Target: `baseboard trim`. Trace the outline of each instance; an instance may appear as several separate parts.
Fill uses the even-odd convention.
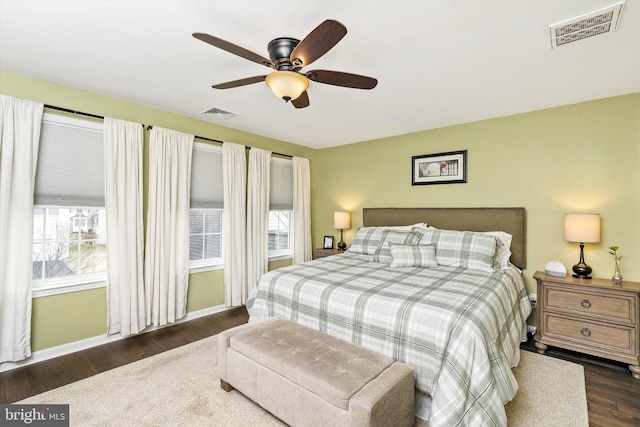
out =
[[[131,337],[133,335],[123,337],[118,334],[108,335],[105,334],[53,347],[38,351],[32,353],[31,357],[25,360],[17,362],[8,362],[0,363],[0,373],[65,355],[112,342]],[[196,319],[205,316],[222,312],[233,308],[222,305],[218,305],[200,310],[190,312],[183,318],[174,323],[163,326],[151,326],[140,333],[146,333],[166,327]]]

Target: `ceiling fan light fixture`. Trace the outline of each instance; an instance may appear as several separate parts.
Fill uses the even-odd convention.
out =
[[[285,100],[285,102],[297,99],[302,93],[306,91],[309,85],[309,80],[303,75],[299,73],[290,71],[276,71],[266,76],[265,82],[277,97]]]

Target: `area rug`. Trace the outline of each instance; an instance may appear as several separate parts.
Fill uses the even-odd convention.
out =
[[[15,403],[46,404],[70,404],[70,426],[285,426],[278,419],[236,391],[226,393],[220,388],[217,373],[217,337],[213,336],[88,378]],[[520,366],[514,369],[520,388],[515,399],[506,406],[509,426],[588,426],[588,420],[583,368],[579,365],[528,352],[522,350]]]

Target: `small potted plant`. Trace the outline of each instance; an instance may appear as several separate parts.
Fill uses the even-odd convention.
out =
[[[619,269],[619,260],[623,257],[617,255],[617,251],[619,247],[614,245],[609,247],[610,251],[611,252],[608,252],[614,256],[615,264],[615,270],[613,276],[612,275],[612,280],[614,284],[621,284],[623,283],[623,279]]]

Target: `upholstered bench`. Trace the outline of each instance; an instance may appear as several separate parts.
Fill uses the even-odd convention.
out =
[[[376,352],[286,320],[268,318],[232,328],[219,334],[218,351],[218,366],[222,389],[228,391],[237,390],[288,424],[294,426],[384,426],[393,427],[412,426],[414,421],[414,379],[413,370],[405,364],[394,362],[391,358]]]

